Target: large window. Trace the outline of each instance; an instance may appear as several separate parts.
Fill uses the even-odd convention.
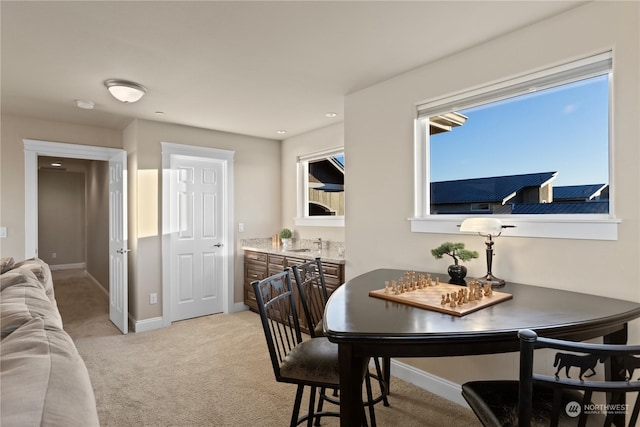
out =
[[[338,226],[344,226],[345,200],[344,181],[345,167],[344,150],[340,148],[298,157],[298,213],[295,225]]]
[[[613,212],[610,197],[610,119],[611,53],[606,53],[529,75],[433,101],[418,106],[416,164],[416,220],[450,216],[454,222],[467,216],[498,215],[507,218],[509,222],[528,220],[540,224],[563,223],[566,229],[571,221],[604,221],[612,224]],[[615,238],[613,233],[594,237],[581,231],[581,238]],[[547,230],[551,237],[577,237],[569,230],[566,236],[558,236]],[[536,232],[524,232],[540,237]]]

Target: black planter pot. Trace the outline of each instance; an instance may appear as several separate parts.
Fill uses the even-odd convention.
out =
[[[448,273],[451,279],[450,279],[449,283],[455,284],[466,285],[465,278],[467,274],[467,269],[464,265],[455,264],[448,267]]]

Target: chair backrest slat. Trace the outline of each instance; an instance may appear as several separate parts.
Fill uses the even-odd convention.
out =
[[[280,380],[280,366],[290,352],[302,341],[302,337],[294,297],[289,269],[260,281],[252,282],[263,327],[276,379]]]
[[[293,271],[296,283],[304,313],[309,333],[312,337],[316,337],[315,330],[316,326],[319,325],[322,320],[328,296],[324,274],[322,268],[322,263],[320,258],[301,264],[293,266]]]
[[[564,411],[572,411],[578,417],[578,426],[584,426],[591,415],[595,414],[604,417],[604,427],[614,422],[618,425],[625,415],[628,419],[628,426],[632,427],[636,425],[640,408],[640,393],[638,393],[634,405],[625,404],[625,397],[630,393],[640,392],[640,376],[636,377],[636,369],[640,370],[640,346],[634,345],[630,346],[573,342],[541,337],[531,330],[521,330],[518,334],[520,341],[519,421],[519,427],[527,427],[531,425],[533,393],[533,384],[543,385],[554,390],[554,396],[551,414],[551,426],[557,425]],[[545,348],[562,351],[555,354],[553,366],[556,370],[554,375],[533,374],[534,349]],[[574,403],[563,400],[563,390],[580,391],[581,397]],[[609,376],[603,380],[590,380],[600,366],[604,366]],[[608,403],[595,405],[596,394],[603,395],[602,401]],[[573,405],[573,409],[567,409],[569,405]]]

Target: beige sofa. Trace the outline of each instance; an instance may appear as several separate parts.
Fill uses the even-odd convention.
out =
[[[32,259],[16,263],[12,258],[3,258],[0,262],[0,327],[1,331],[0,356],[0,425],[4,427],[47,426],[83,427],[99,425],[94,395],[87,369],[72,340],[64,330],[61,317],[57,307],[49,266],[40,259]]]

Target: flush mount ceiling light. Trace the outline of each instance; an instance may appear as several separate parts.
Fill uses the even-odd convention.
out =
[[[335,118],[337,115],[337,113],[333,112],[329,112],[325,113],[325,116],[329,118]]]
[[[105,81],[104,83],[108,90],[115,98],[124,103],[131,103],[136,102],[142,98],[148,90],[143,86],[134,82],[123,80],[110,79]]]
[[[280,135],[283,135],[287,133],[287,131],[285,130],[277,130],[276,133]]]

